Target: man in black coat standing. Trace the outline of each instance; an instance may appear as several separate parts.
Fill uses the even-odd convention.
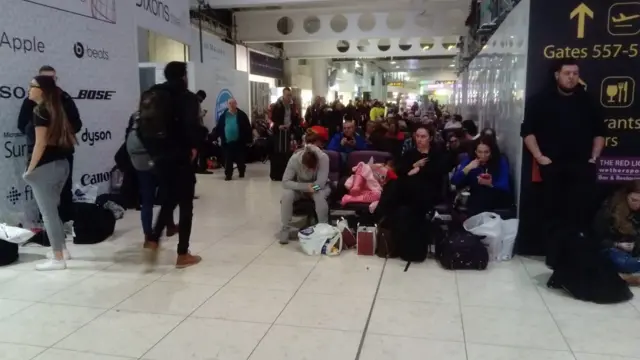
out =
[[[68,159],[70,171],[60,195],[59,214],[61,219],[65,226],[65,232],[67,236],[73,236],[73,230],[71,221],[73,220],[72,180],[74,158],[71,154]],[[58,88],[60,95],[62,105],[68,120],[71,124],[75,133],[78,133],[82,127],[82,123],[79,112],[73,99],[68,93]],[[22,105],[19,113],[17,126],[20,132],[24,134],[35,131],[32,124],[33,112],[36,103],[26,97]],[[56,70],[48,64],[39,68],[39,75],[48,76],[53,77],[57,81]],[[34,144],[27,144],[30,153]]]
[[[232,98],[228,101],[228,108],[223,112],[218,120],[215,128],[213,131],[213,138],[221,138],[221,144],[224,151],[225,161],[225,181],[229,181],[232,179],[234,162],[237,165],[240,178],[244,178],[246,169],[246,146],[252,142],[252,130],[250,120],[245,112],[237,108],[237,101]]]

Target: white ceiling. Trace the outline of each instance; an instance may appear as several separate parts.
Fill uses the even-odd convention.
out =
[[[450,58],[417,59],[379,60],[374,60],[373,62],[375,66],[382,69],[387,72],[405,72],[412,73],[436,70],[451,70],[455,69],[454,57]]]

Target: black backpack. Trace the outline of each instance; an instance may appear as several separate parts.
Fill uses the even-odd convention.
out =
[[[113,212],[97,204],[85,203],[74,203],[75,218],[74,219],[74,231],[75,233],[74,244],[95,244],[104,241],[114,233],[116,222]]]
[[[137,128],[138,134],[142,140],[164,140],[168,135],[169,124],[173,121],[174,114],[173,103],[171,94],[168,90],[155,88],[146,91],[142,94],[139,109],[139,116],[137,120]]]
[[[443,238],[436,241],[436,257],[443,268],[451,270],[485,270],[489,261],[488,251],[481,241],[482,237],[474,235],[463,230],[459,230],[453,232]]]
[[[2,240],[0,240],[0,266],[4,266],[9,265],[13,263],[18,260],[19,256],[18,248],[18,244],[17,244]]]

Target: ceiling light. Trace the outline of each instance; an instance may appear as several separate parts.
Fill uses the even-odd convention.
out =
[[[396,65],[396,61],[391,61],[390,64],[394,65],[395,63]]]
[[[400,68],[400,66],[396,66],[396,68]]]
[[[346,74],[347,73],[347,69],[345,68],[341,71]]]
[[[405,80],[410,80],[410,77],[407,76],[406,78],[405,76]]]
[[[451,65],[448,66],[450,67],[455,67],[455,64],[451,64]]]
[[[425,45],[422,49],[426,51],[427,50],[428,50],[433,46],[429,45]]]
[[[456,46],[453,45],[451,45],[447,47],[447,50],[451,50]]]

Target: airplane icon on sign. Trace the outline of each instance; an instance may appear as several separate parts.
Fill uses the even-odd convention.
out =
[[[640,33],[640,2],[625,2],[621,3],[615,3],[609,8],[608,21],[608,30],[611,35],[618,36],[632,36]]]

